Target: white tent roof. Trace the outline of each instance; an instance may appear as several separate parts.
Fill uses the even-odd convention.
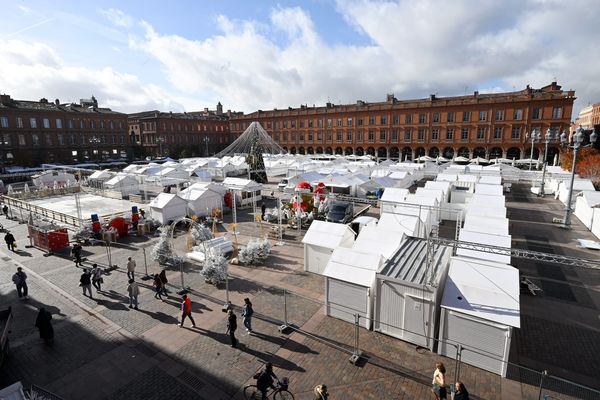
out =
[[[501,185],[502,181],[502,177],[500,176],[494,176],[484,175],[486,176],[481,176],[479,182],[480,184],[484,184]]]
[[[354,233],[347,225],[343,224],[322,221],[315,220],[311,224],[303,238],[302,243],[333,249],[339,247],[343,242],[349,238],[354,238]]]
[[[509,235],[509,220],[504,217],[497,218],[492,216],[484,216],[467,213],[465,217],[464,228],[465,230],[479,232],[502,235]]]
[[[395,188],[386,188],[380,200],[383,202],[393,202],[398,203],[404,200],[404,199],[409,192],[409,190],[404,188]]]
[[[235,190],[246,191],[250,192],[251,191],[257,191],[261,190],[262,186],[258,183],[254,181],[246,179],[240,178],[228,177],[223,180],[223,185],[229,189]]]
[[[112,177],[113,174],[107,169],[103,170],[96,171],[89,176],[88,179],[106,179]]]
[[[575,179],[573,183],[573,190],[576,191],[593,191],[596,189],[590,179]],[[561,187],[563,184],[565,189],[567,191],[570,186],[570,181],[565,181],[561,183]]]
[[[596,207],[600,206],[600,192],[596,191],[585,191],[581,192],[581,194],[585,199],[588,206],[591,207]]]
[[[332,278],[362,286],[371,287],[382,264],[382,259],[380,255],[376,254],[370,254],[351,249],[342,248],[338,248],[334,250],[329,261],[324,270],[323,275]]]
[[[455,182],[457,179],[457,175],[455,174],[449,174],[441,173],[437,175],[436,180],[437,181]]]
[[[447,181],[427,181],[424,187],[427,189],[439,189],[443,190],[444,193],[448,193],[450,189],[451,183]]]
[[[443,190],[430,188],[418,187],[415,193],[415,196],[431,197],[434,198],[440,203],[444,200],[444,194]]]
[[[180,198],[175,194],[165,193],[161,193],[149,203],[150,207],[161,209],[171,204],[175,204],[180,203],[186,204],[185,200]]]
[[[408,236],[414,236],[417,231],[417,225],[422,223],[418,216],[401,214],[383,213],[378,223],[377,227],[383,230],[387,230],[404,233]],[[415,210],[414,208],[408,209],[407,207],[406,211]]]
[[[402,203],[419,205],[432,207],[436,207],[438,206],[438,202],[436,198],[434,197],[419,196],[415,194],[408,194],[402,202]]]
[[[503,188],[504,187],[499,184],[496,185],[479,183],[475,185],[475,193],[484,195],[499,196],[503,196]]]
[[[511,235],[500,235],[471,231],[465,229],[461,229],[459,235],[459,241],[502,247],[510,249],[511,247]],[[458,248],[455,252],[459,255],[492,261],[510,265],[511,259],[509,255],[498,254],[462,248]]]
[[[217,183],[211,182],[196,182],[180,192],[180,196],[183,197],[189,191],[197,191],[210,190],[223,195],[228,191],[223,185]]]
[[[484,206],[470,207],[467,211],[467,215],[490,216],[497,218],[507,217],[507,210],[505,206],[496,205],[492,205]]]
[[[383,229],[374,225],[366,225],[360,232],[352,248],[355,250],[367,253],[378,254],[383,257],[384,261],[392,257],[396,251],[400,248],[402,240],[404,236],[402,233],[395,231],[391,231]]]
[[[457,181],[464,182],[473,182],[471,183],[477,182],[478,178],[476,175],[464,174],[459,174],[457,177]]]
[[[388,177],[395,180],[402,180],[406,178],[409,174],[407,171],[394,171],[396,172],[392,172]]]
[[[505,207],[505,199],[503,195],[495,196],[475,193],[471,198],[469,202],[469,208],[476,207],[484,208],[501,207]]]
[[[135,177],[122,174],[124,175],[117,175],[105,182],[106,183],[104,184],[109,186],[114,185],[123,184],[129,181],[130,184],[134,183],[138,183],[137,179]]]
[[[519,271],[512,266],[461,257],[452,257],[442,300],[441,306],[447,309],[460,312],[486,320],[505,325],[520,328]]]

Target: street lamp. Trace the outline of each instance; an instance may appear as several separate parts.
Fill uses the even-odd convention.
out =
[[[159,156],[162,157],[162,145],[165,141],[165,138],[161,136],[160,136],[156,138],[156,141],[159,145]]]
[[[209,144],[210,140],[208,136],[205,136],[203,139],[204,144],[205,142],[206,153],[207,158],[209,155],[208,146],[208,142]]]
[[[555,135],[549,127],[546,132],[545,138],[544,143],[545,141],[545,148],[543,162],[543,169],[542,180],[540,188],[539,195],[543,197],[545,194],[544,190],[545,182],[545,177],[547,165],[547,158],[548,146],[551,141],[555,139],[558,139],[558,133],[557,131]]]
[[[560,137],[561,143],[564,146],[573,149],[573,161],[570,184],[568,199],[565,210],[565,215],[563,223],[560,227],[563,229],[570,229],[571,219],[570,220],[572,209],[571,204],[573,191],[574,181],[576,171],[577,155],[579,148],[593,146],[597,139],[597,135],[595,129],[590,136],[590,143],[587,145],[582,145],[584,138],[584,133],[581,125],[576,129],[576,133],[573,137],[573,143],[570,147],[568,144],[568,138],[566,132],[563,131]]]
[[[534,128],[530,136],[527,132],[524,139],[527,141],[531,138],[531,150],[529,166],[529,171],[533,170],[532,169],[532,164],[534,148],[534,145],[536,141],[540,141],[541,137],[541,133],[535,129]]]

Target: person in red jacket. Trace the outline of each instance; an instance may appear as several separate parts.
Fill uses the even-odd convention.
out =
[[[189,317],[192,323],[192,327],[196,328],[195,322],[192,316],[191,311],[191,299],[185,294],[184,293],[181,305],[182,312],[182,316],[181,320],[180,327],[183,327],[184,321],[186,317]]]

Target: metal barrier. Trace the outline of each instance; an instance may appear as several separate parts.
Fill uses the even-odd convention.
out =
[[[76,217],[31,204],[25,201],[6,196],[2,196],[3,200],[9,207],[9,216],[25,223],[29,220],[30,215],[34,214],[77,227],[79,227],[83,224],[82,220]]]

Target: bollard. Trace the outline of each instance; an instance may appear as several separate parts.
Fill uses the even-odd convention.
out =
[[[146,249],[144,246],[143,248],[144,263],[145,269],[145,276],[140,279],[145,280],[153,279],[152,278],[148,273],[147,260]]]
[[[455,365],[455,373],[454,382],[456,382],[460,380],[460,371],[462,352],[462,345],[458,343],[457,349],[457,353]]]

